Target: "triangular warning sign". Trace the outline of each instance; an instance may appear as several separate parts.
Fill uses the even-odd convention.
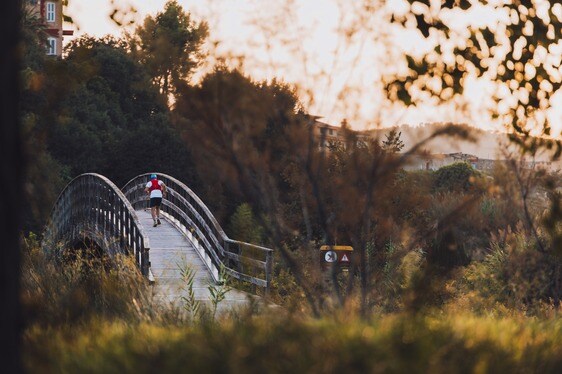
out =
[[[349,260],[346,254],[344,254],[341,259],[341,262],[349,262]]]

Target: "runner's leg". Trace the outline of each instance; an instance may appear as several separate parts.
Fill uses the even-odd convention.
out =
[[[151,198],[150,205],[151,211],[151,215],[153,220],[154,226],[153,224],[154,228],[157,224],[157,216],[156,205],[154,205],[154,203],[152,199]]]
[[[156,208],[156,216],[157,224],[161,224],[160,217],[160,205],[157,205]]]

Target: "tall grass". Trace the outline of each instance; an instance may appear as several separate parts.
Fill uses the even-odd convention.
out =
[[[481,288],[478,298],[488,298],[487,307],[470,312],[478,303],[468,296],[475,291],[477,271],[469,268],[458,276],[457,281],[466,284],[457,288],[459,293],[446,306],[414,312],[373,313],[369,319],[359,318],[353,304],[328,316],[317,319],[282,309],[259,310],[250,306],[235,313],[203,318],[186,318],[185,310],[165,309],[153,302],[149,286],[128,257],[118,257],[110,260],[91,256],[86,252],[75,253],[60,267],[41,251],[32,236],[25,239],[22,296],[26,319],[23,341],[23,356],[26,372],[42,372],[145,373],[158,371],[167,372],[292,372],[447,373],[523,373],[534,372],[555,373],[562,372],[562,322],[559,308],[550,305],[549,313],[530,316],[523,311],[503,305],[497,306],[499,299],[485,296],[493,287]],[[420,265],[421,258],[411,259],[414,263],[406,266],[406,257],[396,272],[404,272],[399,288],[409,289],[410,276]],[[481,266],[494,268],[491,258]],[[503,309],[505,313],[487,313]],[[186,271],[187,287],[190,274]]]
[[[111,258],[105,256],[94,248],[86,247],[78,249],[58,248],[50,249],[49,253],[42,250],[33,234],[23,240],[22,263],[21,297],[26,325],[31,326],[37,325],[55,327],[85,323],[92,319],[118,320],[127,323],[151,322],[156,323],[172,323],[184,322],[185,316],[178,307],[160,305],[153,299],[151,286],[142,275],[132,256],[118,255]],[[55,256],[54,251],[60,252]]]
[[[133,325],[97,320],[73,329],[65,328],[54,330],[35,328],[27,330],[25,337],[25,363],[28,371],[123,373],[128,372],[266,372],[270,373],[305,372],[354,372],[443,373],[486,372],[497,373],[562,372],[562,324],[557,320],[540,321],[523,317],[502,318],[478,317],[470,314],[413,316],[397,314],[380,317],[368,322],[351,317],[315,320],[267,315],[259,317],[225,320],[219,322],[177,327],[142,323]]]

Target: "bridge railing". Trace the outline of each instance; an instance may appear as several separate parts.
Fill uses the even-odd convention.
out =
[[[162,203],[161,212],[167,215],[193,243],[209,269],[215,281],[220,281],[220,270],[223,266],[225,271],[234,278],[269,290],[272,268],[272,249],[230,239],[222,229],[208,208],[196,194],[184,184],[176,179],[166,174],[156,173],[166,186],[168,193]],[[147,209],[149,205],[149,198],[145,191],[146,184],[148,183],[150,174],[144,174],[134,178],[123,187],[124,193],[135,209]]]
[[[133,255],[143,275],[149,277],[149,240],[140,223],[132,206],[122,192],[107,178],[99,174],[89,173],[80,175],[71,181],[60,194],[52,210],[50,220],[46,229],[43,244],[51,246],[62,241],[66,243],[87,237],[95,242],[111,255],[121,253]]]

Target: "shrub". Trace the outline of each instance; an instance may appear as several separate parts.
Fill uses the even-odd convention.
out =
[[[263,244],[263,230],[255,218],[251,207],[248,203],[244,203],[239,205],[230,220],[229,229],[229,234],[233,239],[254,244]]]
[[[33,236],[24,239],[21,278],[21,296],[25,323],[30,324],[56,325],[77,323],[94,317],[119,318],[127,320],[137,320],[149,318],[152,313],[149,287],[133,259],[129,256],[117,255],[111,260],[92,254],[92,249],[72,252],[72,256],[66,256],[64,263],[56,263],[45,254]]]
[[[460,294],[474,294],[478,296],[476,308],[491,309],[496,308],[498,303],[514,310],[527,310],[531,312],[543,303],[560,300],[562,278],[560,272],[561,263],[560,259],[551,253],[541,251],[533,238],[527,237],[520,227],[515,233],[510,230],[502,231],[492,239],[490,253],[480,262],[473,262],[463,273],[460,290]]]
[[[443,167],[442,167],[435,172],[434,190],[439,191],[468,191],[471,187],[473,178],[478,174],[467,162],[457,162]]]

